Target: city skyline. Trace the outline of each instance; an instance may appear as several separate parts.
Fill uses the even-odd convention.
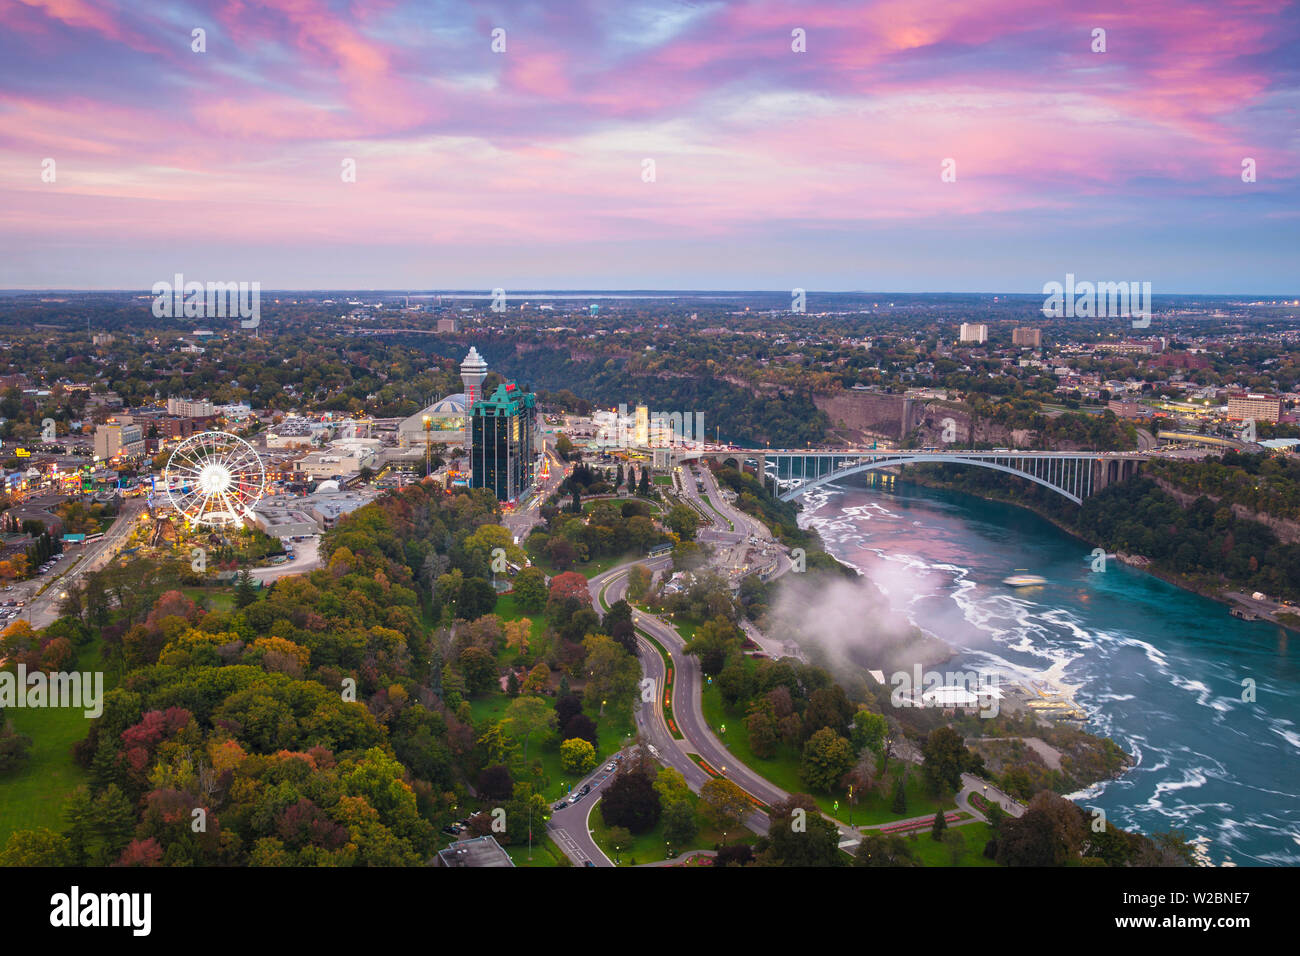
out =
[[[141,290],[180,271],[204,281],[259,281],[264,289],[749,289],[1033,294],[1068,272],[1097,279],[1152,282],[1155,294],[1294,295],[1298,251],[1297,70],[1287,54],[1300,36],[1300,13],[1288,3],[1154,5],[1088,14],[994,0],[926,8],[902,4],[644,3],[614,10],[508,3],[465,10],[452,4],[183,3],[150,13],[111,3],[0,0],[7,29],[0,42],[1,289]],[[1254,160],[1255,182],[1242,181],[1244,160]]]

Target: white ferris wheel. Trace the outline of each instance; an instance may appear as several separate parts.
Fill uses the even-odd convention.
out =
[[[212,431],[197,434],[186,439],[174,450],[164,470],[165,487],[173,507],[193,526],[225,527],[241,525],[264,492],[266,479],[262,463],[254,448],[242,439],[226,432]]]

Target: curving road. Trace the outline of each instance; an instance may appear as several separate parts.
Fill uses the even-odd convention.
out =
[[[709,728],[702,713],[701,690],[703,679],[697,658],[684,652],[685,643],[675,629],[656,616],[634,609],[634,623],[642,634],[638,636],[643,675],[654,680],[656,701],[638,704],[636,714],[638,726],[647,742],[655,746],[660,762],[679,770],[693,791],[697,792],[712,776],[689,757],[687,753],[697,754],[722,775],[733,781],[763,803],[770,805],[786,798],[788,794],[738,762]],[[611,604],[626,596],[628,571],[635,564],[642,564],[653,571],[662,571],[671,565],[671,558],[657,558],[623,565],[592,578],[589,585],[598,613],[602,613]],[[683,740],[674,739],[665,722],[659,702],[665,687],[664,661],[656,648],[641,635],[650,635],[669,653],[674,675],[672,710]],[[756,811],[745,822],[758,833],[767,831],[766,814]]]

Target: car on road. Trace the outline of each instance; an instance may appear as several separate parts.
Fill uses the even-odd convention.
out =
[[[597,865],[593,861],[589,860],[585,860],[583,864],[584,867],[594,867]]]
[[[613,772],[616,768],[616,763],[612,761],[606,765],[604,769],[606,773]]]
[[[584,796],[591,792],[592,786],[589,782],[583,786],[579,792],[580,796]]]
[[[567,802],[571,805],[575,804],[581,800],[582,796],[581,791],[575,792],[569,797]]]
[[[559,811],[565,809],[568,805],[567,801],[563,800],[553,806],[552,809],[554,811]]]

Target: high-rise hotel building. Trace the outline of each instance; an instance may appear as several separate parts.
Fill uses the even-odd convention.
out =
[[[515,502],[533,485],[535,461],[536,396],[513,383],[500,384],[491,395],[474,403],[471,408],[471,475],[470,486],[491,488],[499,501]]]
[[[1255,420],[1273,422],[1278,422],[1281,417],[1281,397],[1276,395],[1253,393],[1230,393],[1227,408],[1227,419],[1236,421]]]

